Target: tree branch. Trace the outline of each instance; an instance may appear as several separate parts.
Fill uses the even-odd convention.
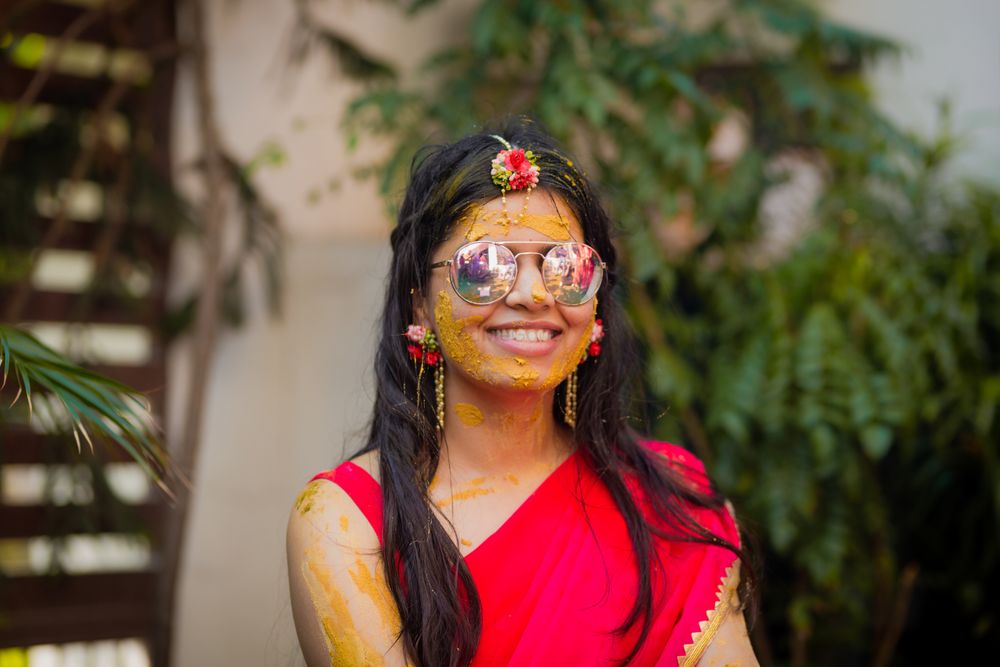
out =
[[[178,467],[196,484],[195,474],[204,412],[206,392],[217,335],[222,276],[222,244],[225,218],[223,191],[227,183],[219,133],[215,121],[215,107],[212,88],[204,3],[197,0],[188,0],[184,4],[191,34],[190,51],[198,109],[199,127],[205,170],[204,235],[202,264],[203,278],[195,317],[190,387],[187,396],[181,438],[172,456]],[[181,566],[191,494],[188,488],[179,490],[177,505],[166,521],[163,548],[164,567],[160,578],[158,626],[153,648],[155,665],[170,664],[170,630],[172,626],[178,576]]]

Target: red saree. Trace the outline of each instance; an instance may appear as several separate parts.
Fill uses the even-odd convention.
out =
[[[631,542],[623,519],[608,492],[577,451],[560,465],[501,527],[465,557],[482,602],[483,631],[473,665],[607,665],[622,660],[634,642],[636,634],[616,635],[612,631],[624,620],[634,600],[636,572]],[[656,539],[654,543],[663,567],[653,563],[654,611],[651,631],[631,665],[695,666],[727,614],[740,607],[735,591],[739,562],[731,551],[719,546]],[[381,490],[377,482],[361,468],[349,462],[312,477],[327,479],[341,486],[361,509],[382,540]],[[686,450],[668,443],[650,442],[645,444],[666,456],[694,485],[707,485],[702,464]],[[739,541],[738,531],[730,512],[698,509],[692,515],[704,528],[736,545]]]

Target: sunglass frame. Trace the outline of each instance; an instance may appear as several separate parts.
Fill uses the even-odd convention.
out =
[[[558,242],[538,241],[471,241],[460,246],[454,253],[451,259],[439,261],[430,265],[430,269],[449,267],[449,283],[456,294],[464,301],[473,305],[490,305],[504,299],[511,291],[516,282],[519,269],[517,258],[523,255],[535,254],[543,258],[543,265],[549,254],[556,248],[562,246],[583,246],[589,249],[597,260],[595,264],[601,267],[600,281],[597,287],[588,298],[578,303],[566,303],[558,299],[543,281],[546,290],[557,303],[568,306],[576,306],[583,305],[595,298],[603,283],[607,272],[607,264],[603,260],[597,250],[588,244],[575,241]],[[514,274],[510,284],[504,293],[494,299],[484,302],[473,301],[465,297],[455,284],[454,271],[450,268],[456,263],[462,251],[471,246],[480,244],[491,244],[502,247],[513,255],[514,264]],[[524,252],[514,253],[507,246],[508,244],[525,245],[547,245],[551,247],[543,254],[539,252]]]

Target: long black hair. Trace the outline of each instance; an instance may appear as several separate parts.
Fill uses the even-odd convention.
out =
[[[539,190],[564,200],[582,226],[585,242],[594,247],[609,266],[598,296],[598,314],[606,330],[599,361],[578,367],[578,401],[574,436],[578,449],[612,495],[627,525],[635,553],[638,574],[637,599],[616,632],[624,634],[638,625],[637,639],[622,664],[635,657],[652,623],[654,537],[719,544],[744,557],[739,548],[708,532],[690,517],[691,507],[721,508],[724,501],[716,492],[698,493],[642,444],[627,423],[626,408],[636,362],[634,338],[613,292],[618,276],[611,221],[582,172],[534,122],[518,117],[449,144],[424,147],[414,158],[411,178],[391,237],[392,255],[375,361],[376,395],[368,439],[361,452],[378,451],[384,520],[382,548],[386,577],[401,618],[401,636],[408,659],[423,667],[468,665],[475,654],[481,631],[481,604],[472,578],[458,548],[433,512],[427,489],[437,468],[440,448],[435,426],[432,374],[425,373],[420,383],[401,336],[414,319],[412,294],[426,294],[433,252],[470,208],[500,196],[490,176],[490,162],[503,147],[493,135],[503,136],[510,144],[534,151],[540,169]],[[634,479],[648,498],[658,521],[648,521],[626,483]],[[555,417],[561,424],[564,384],[556,389]],[[422,392],[419,409],[415,392]]]

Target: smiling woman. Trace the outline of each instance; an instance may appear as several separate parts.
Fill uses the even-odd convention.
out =
[[[643,440],[626,427],[624,406],[634,359],[630,331],[613,292],[617,276],[610,221],[584,177],[548,136],[527,121],[509,121],[494,134],[485,132],[419,153],[392,239],[393,256],[376,359],[377,393],[367,445],[349,461],[314,476],[299,496],[289,518],[287,540],[291,597],[297,631],[308,665],[466,665],[757,664],[747,637],[738,590],[744,553],[731,508],[713,489],[699,461],[679,446]]]

